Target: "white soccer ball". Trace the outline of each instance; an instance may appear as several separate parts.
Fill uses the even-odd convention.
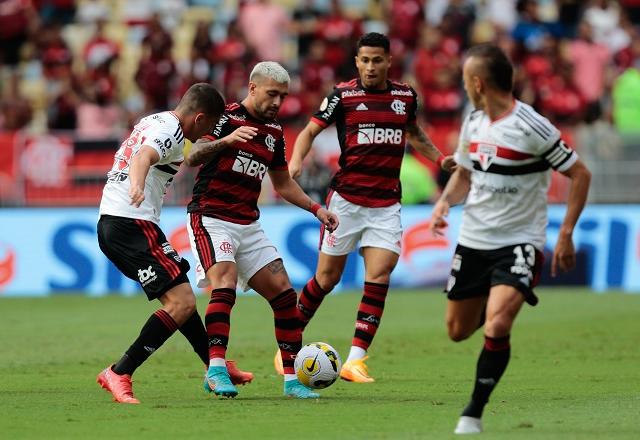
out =
[[[314,342],[303,346],[296,356],[294,365],[296,374],[299,381],[307,387],[315,389],[320,389],[328,387],[335,382],[338,377],[342,364],[341,359],[337,351],[328,344],[321,342]]]

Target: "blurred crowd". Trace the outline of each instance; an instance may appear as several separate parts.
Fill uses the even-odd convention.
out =
[[[461,82],[462,53],[472,44],[491,41],[500,45],[516,64],[516,97],[531,104],[560,127],[573,127],[603,122],[619,132],[640,132],[640,0],[236,0],[0,0],[0,84],[1,90],[0,131],[23,129],[33,133],[72,129],[78,138],[119,138],[141,115],[169,108],[192,83],[210,80],[222,88],[228,101],[242,99],[251,67],[258,60],[278,60],[292,73],[291,93],[280,113],[280,119],[287,125],[301,126],[336,82],[356,76],[353,60],[356,39],[365,31],[385,32],[392,40],[393,67],[390,77],[412,84],[420,95],[421,117],[441,149],[451,152],[455,146],[455,135],[466,104]]]

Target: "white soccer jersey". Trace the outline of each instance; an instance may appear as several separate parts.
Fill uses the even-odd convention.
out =
[[[489,250],[525,242],[532,243],[537,249],[542,250],[546,239],[547,211],[547,194],[552,168],[558,171],[567,171],[578,159],[578,155],[561,140],[559,130],[525,103],[514,101],[514,106],[508,114],[493,122],[482,110],[474,111],[464,120],[455,157],[458,164],[471,171],[471,187],[465,203],[459,240],[460,244],[474,249]]]
[[[124,141],[115,155],[113,167],[107,174],[107,182],[104,188],[100,208],[100,215],[104,214],[152,221],[158,225],[164,196],[183,160],[184,135],[177,116],[172,112],[161,112],[142,118],[134,128],[129,138]],[[145,199],[139,208],[131,205],[128,192],[130,187],[129,170],[130,160],[143,145],[154,148],[160,156],[160,160],[150,168],[145,183]]]

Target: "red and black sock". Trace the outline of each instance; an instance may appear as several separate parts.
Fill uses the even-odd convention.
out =
[[[205,321],[206,330],[208,338],[208,354],[209,358],[225,358],[228,343],[230,327],[230,317],[231,311],[235,303],[236,295],[235,289],[223,288],[221,289],[214,289],[211,294],[211,298],[208,306],[206,310]]]
[[[475,383],[471,401],[464,410],[462,415],[477,418],[481,418],[484,407],[488,403],[490,395],[499,381],[507,367],[510,357],[510,347],[509,336],[498,338],[492,338],[485,335],[485,343],[478,360]]]
[[[294,367],[295,356],[301,348],[302,344],[302,331],[300,327],[296,305],[296,292],[292,289],[288,289],[269,301],[274,314],[275,334],[282,358],[284,374],[295,374]]]
[[[185,337],[192,346],[194,351],[204,363],[204,364],[208,366],[209,362],[208,340],[207,333],[199,313],[196,310],[186,322],[178,329]]]
[[[314,276],[303,288],[299,298],[297,307],[298,309],[298,315],[303,331],[316,312],[325,297],[329,292],[322,289]]]
[[[388,284],[381,284],[369,282],[365,282],[364,289],[364,293],[358,310],[354,336],[352,341],[352,345],[367,350],[372,342],[380,323],[384,308],[386,296],[389,288]]]
[[[138,337],[122,357],[111,369],[118,375],[126,374],[130,375],[152,354],[176,331],[177,325],[171,316],[164,309],[160,309],[153,313],[142,328]]]

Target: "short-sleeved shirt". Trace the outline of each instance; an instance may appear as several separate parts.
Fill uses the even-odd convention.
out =
[[[562,141],[559,130],[527,104],[515,100],[510,113],[492,122],[487,114],[480,110],[470,113],[464,122],[461,130],[459,145],[455,155],[456,162],[471,172],[471,186],[464,207],[462,224],[459,239],[460,244],[473,249],[490,250],[520,243],[531,243],[539,250],[543,250],[546,237],[547,215],[547,193],[550,181],[551,170],[566,171],[578,160],[577,154]]]
[[[239,224],[249,224],[257,220],[260,214],[257,204],[265,174],[269,170],[288,170],[285,154],[285,142],[282,127],[276,122],[262,121],[253,117],[242,104],[234,103],[228,105],[213,131],[206,137],[212,140],[224,138],[241,126],[250,126],[259,130],[255,138],[243,143],[239,142],[224,149],[209,162],[201,166],[197,175],[192,199],[188,206],[188,213],[195,213]]]
[[[407,124],[416,120],[417,103],[417,94],[409,85],[389,81],[386,90],[373,90],[364,88],[358,78],[348,82],[338,84],[330,95],[325,98],[318,111],[311,120],[324,128],[333,123],[336,125],[341,152],[339,163],[340,168],[332,180],[330,187],[351,203],[367,207],[386,207],[398,202],[402,196],[399,175],[405,148],[405,137]]]
[[[104,188],[100,208],[100,215],[104,214],[146,220],[159,224],[164,195],[183,161],[184,135],[177,116],[172,112],[161,112],[144,117],[135,126],[131,134],[121,145],[115,154],[113,166],[107,174],[107,182]],[[145,181],[145,199],[139,207],[130,205],[129,189],[130,187],[129,170],[131,158],[139,151],[142,146],[148,146],[156,150],[160,157],[159,162],[151,166]]]

